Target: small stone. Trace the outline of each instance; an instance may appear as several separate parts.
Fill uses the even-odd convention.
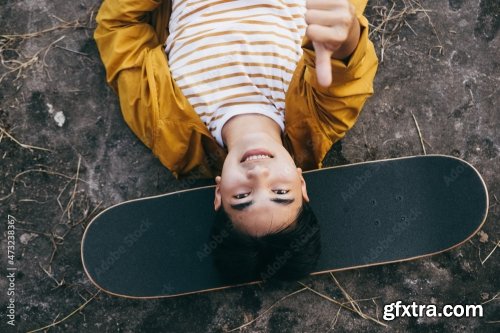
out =
[[[26,245],[33,239],[38,237],[38,235],[33,233],[25,233],[20,236],[20,242],[25,245]]]
[[[53,114],[54,112],[54,108],[52,104],[48,103],[46,103],[46,105],[48,109],[49,114]]]
[[[64,113],[62,111],[58,111],[54,116],[54,120],[59,127],[62,127],[64,124],[66,119]]]
[[[479,242],[483,243],[487,243],[489,238],[488,234],[481,230],[481,231],[478,232],[478,236],[480,237]]]

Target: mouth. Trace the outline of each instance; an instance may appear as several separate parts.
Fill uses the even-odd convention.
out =
[[[240,162],[241,163],[249,161],[267,159],[275,157],[268,151],[263,149],[253,149],[246,152],[241,159]]]

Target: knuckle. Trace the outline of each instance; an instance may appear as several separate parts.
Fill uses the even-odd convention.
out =
[[[315,25],[309,25],[306,29],[306,33],[309,38],[313,40],[319,39],[318,38],[318,33]]]
[[[307,24],[310,24],[312,19],[312,15],[313,15],[311,11],[309,9],[307,12],[306,10],[305,16],[305,20]]]
[[[352,21],[352,16],[350,14],[347,14],[343,15],[341,19],[341,23],[346,26],[350,26],[350,25]]]

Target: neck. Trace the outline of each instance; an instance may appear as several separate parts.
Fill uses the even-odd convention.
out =
[[[227,121],[222,130],[222,138],[224,143],[229,151],[238,144],[250,143],[260,137],[266,137],[282,144],[281,133],[281,127],[273,120],[266,116],[258,114],[243,114],[232,117],[229,121]]]

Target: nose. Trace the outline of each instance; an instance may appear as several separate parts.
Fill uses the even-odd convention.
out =
[[[269,174],[269,168],[265,166],[261,165],[255,165],[254,167],[248,170],[247,171],[247,175],[249,178],[260,179],[267,177]]]

